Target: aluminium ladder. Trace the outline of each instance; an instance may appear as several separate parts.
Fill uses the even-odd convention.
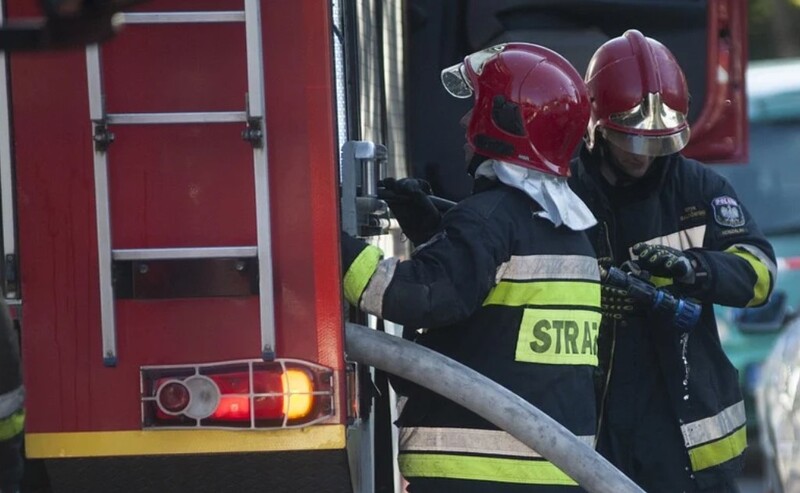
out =
[[[220,23],[245,23],[248,94],[245,111],[233,111],[161,113],[125,113],[109,114],[105,112],[101,70],[100,50],[97,44],[88,46],[86,50],[90,117],[93,126],[95,199],[96,205],[103,362],[107,366],[116,366],[117,360],[114,289],[112,276],[113,262],[119,260],[155,260],[237,258],[256,258],[258,262],[260,329],[262,358],[269,361],[275,359],[275,330],[267,147],[265,129],[264,87],[259,0],[244,0],[244,11],[133,13],[122,14],[123,24]],[[254,246],[129,249],[113,249],[111,239],[107,148],[113,140],[109,125],[142,125],[230,123],[241,122],[248,125],[242,136],[253,145],[257,242]]]

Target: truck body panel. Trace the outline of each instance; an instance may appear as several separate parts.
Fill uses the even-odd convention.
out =
[[[307,431],[283,430],[252,433],[222,430],[143,432],[138,373],[143,365],[202,363],[260,357],[258,296],[119,299],[115,303],[119,356],[116,367],[105,367],[101,355],[96,228],[92,164],[92,134],[87,93],[86,58],[83,51],[11,55],[11,87],[19,221],[20,271],[22,279],[23,356],[26,368],[28,453],[30,457],[344,448],[344,362],[339,271],[337,188],[329,14],[326,1],[266,2],[261,4],[272,226],[277,356],[313,361],[335,370],[339,411],[330,424]],[[109,125],[116,138],[107,150],[113,249],[252,245],[256,243],[252,147],[241,138],[243,124]],[[130,25],[101,49],[107,113],[244,111],[247,92],[243,24]],[[187,3],[161,0],[146,4],[148,11],[186,10]],[[27,2],[9,2],[10,17],[26,15]],[[192,3],[192,10],[218,6],[220,2]]]

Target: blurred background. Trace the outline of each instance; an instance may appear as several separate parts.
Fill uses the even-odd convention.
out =
[[[778,282],[769,306],[759,309],[742,310],[720,309],[720,336],[727,354],[739,371],[746,404],[748,433],[747,468],[740,484],[743,493],[800,491],[800,396],[797,391],[800,380],[800,325],[795,312],[800,303],[800,162],[800,22],[800,0],[749,0],[749,63],[746,71],[750,130],[750,157],[748,165],[721,165],[715,168],[728,178],[771,241],[779,258]]]

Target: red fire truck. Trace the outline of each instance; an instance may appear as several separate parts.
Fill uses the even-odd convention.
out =
[[[457,122],[467,103],[447,99],[438,86],[438,70],[483,46],[513,39],[544,44],[566,55],[582,72],[590,54],[603,41],[633,26],[668,43],[687,69],[693,91],[693,156],[740,161],[747,153],[743,80],[745,6],[738,0],[673,0],[654,3],[629,0],[474,0],[456,3],[415,0],[151,0],[119,15],[120,33],[104,44],[47,53],[11,53],[0,65],[0,182],[2,202],[4,292],[20,326],[26,394],[26,452],[33,470],[43,464],[53,491],[394,491],[389,388],[378,374],[376,408],[371,410],[370,375],[345,360],[338,240],[342,212],[364,219],[352,204],[356,194],[368,195],[368,181],[358,164],[387,161],[387,174],[426,176],[445,197],[459,199],[463,136]],[[40,13],[30,0],[6,0],[5,15],[13,21]],[[382,232],[381,226],[361,221],[362,232]],[[349,139],[353,143],[340,161],[340,148]]]

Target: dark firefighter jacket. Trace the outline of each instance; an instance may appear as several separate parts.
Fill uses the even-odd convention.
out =
[[[633,186],[611,188],[599,175],[597,157],[584,149],[580,157],[573,161],[571,185],[598,218],[598,225],[587,232],[600,261],[618,265],[631,258],[630,247],[639,242],[660,244],[691,252],[708,275],[702,286],[687,295],[699,299],[703,305],[700,321],[687,337],[653,315],[631,318],[623,328],[617,321],[603,325],[600,337],[600,366],[611,373],[607,407],[648,408],[646,403],[636,403],[627,390],[638,386],[634,394],[652,403],[645,415],[616,418],[607,412],[600,428],[607,426],[611,432],[631,426],[620,421],[638,422],[640,429],[671,428],[653,421],[653,402],[663,398],[666,404],[654,413],[670,417],[677,445],[671,449],[662,435],[668,431],[653,431],[643,449],[657,463],[671,458],[665,454],[688,454],[690,469],[684,473],[702,489],[728,483],[741,467],[741,456],[746,446],[745,413],[736,370],[726,357],[721,347],[712,304],[742,307],[761,305],[767,300],[773,286],[776,270],[773,250],[726,180],[702,164],[676,154],[658,159],[646,176]],[[641,389],[654,381],[662,382],[659,390]],[[647,379],[647,372],[661,375]],[[630,475],[624,464],[617,464]]]
[[[21,453],[22,437],[25,415],[23,407],[23,391],[21,374],[18,342],[12,321],[4,302],[0,299],[0,491],[11,491],[20,480],[22,473],[22,458]]]
[[[410,260],[381,259],[381,251],[372,245],[348,254],[344,247],[345,297],[366,311],[402,325],[428,328],[417,341],[462,363],[500,383],[533,404],[592,446],[596,421],[593,375],[596,365],[596,337],[601,320],[599,274],[592,248],[584,233],[558,226],[536,215],[540,208],[523,192],[498,183],[467,198],[444,215],[438,234],[415,250]],[[549,462],[485,420],[442,397],[420,388],[410,394],[398,423],[401,428],[399,461],[401,470],[415,491],[504,492],[579,490],[574,481]]]

